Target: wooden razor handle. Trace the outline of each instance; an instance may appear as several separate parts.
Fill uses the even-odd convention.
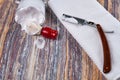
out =
[[[106,73],[110,72],[111,68],[111,62],[110,55],[110,51],[106,37],[100,24],[95,25],[97,26],[97,29],[99,33],[102,43],[104,56],[104,63],[103,68],[103,72]]]

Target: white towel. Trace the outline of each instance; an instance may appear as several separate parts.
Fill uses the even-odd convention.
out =
[[[107,78],[107,79],[111,80],[115,80],[120,77],[120,58],[120,22],[116,19],[108,12],[95,0],[50,0],[48,3],[50,7],[56,15],[61,22],[65,27],[72,35],[77,41],[84,49],[97,66],[100,70]],[[102,45],[99,34],[98,33],[97,29],[94,28],[86,25],[87,26],[76,25],[66,22],[62,21],[62,17],[61,19],[63,13],[74,16],[85,19],[89,21],[93,21],[94,22],[102,25],[102,27],[105,31],[109,31],[114,30],[115,33],[111,34],[105,34],[107,38],[109,45],[111,54],[111,58],[112,68],[110,72],[106,74],[103,73],[103,50]]]

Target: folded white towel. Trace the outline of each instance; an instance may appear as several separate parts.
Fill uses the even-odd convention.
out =
[[[97,66],[104,75],[110,80],[114,80],[120,77],[120,69],[119,71],[120,65],[120,31],[120,22],[117,20],[108,12],[95,0],[50,0],[48,4],[49,4],[50,7],[54,12],[61,22],[66,28],[73,36],[84,49]],[[99,34],[98,33],[97,29],[94,28],[86,25],[82,26],[80,25],[76,25],[66,22],[62,21],[62,17],[61,19],[63,13],[74,16],[88,20],[88,21],[92,21],[96,23],[101,24],[102,28],[106,31],[109,31],[114,30],[115,33],[111,34],[107,34],[106,32],[106,36],[109,44],[111,54],[111,58],[112,68],[111,70],[108,74],[104,74],[103,71],[103,50],[102,45]]]

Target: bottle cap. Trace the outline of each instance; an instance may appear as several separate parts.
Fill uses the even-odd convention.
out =
[[[56,39],[58,35],[58,31],[56,30],[54,30],[48,27],[44,27],[41,29],[41,33],[40,34],[45,37],[51,39]]]

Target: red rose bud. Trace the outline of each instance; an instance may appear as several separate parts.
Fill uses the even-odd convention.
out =
[[[56,30],[54,30],[48,27],[43,27],[41,31],[41,35],[47,38],[52,39],[56,39],[58,34],[58,31]]]

